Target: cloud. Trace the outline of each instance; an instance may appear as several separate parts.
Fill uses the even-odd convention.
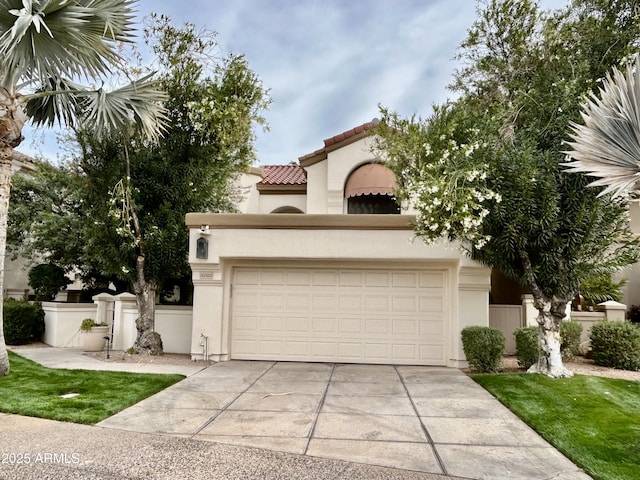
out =
[[[204,0],[139,0],[138,21],[152,12],[167,14],[177,26],[187,21],[201,28],[217,31],[221,52],[244,54],[275,100],[266,116],[271,128],[269,133],[258,132],[257,150],[261,164],[288,163],[321,147],[322,140],[369,121],[378,114],[378,103],[404,115],[429,114],[433,103],[441,103],[453,94],[446,89],[456,65],[453,59],[457,48],[475,18],[475,2],[470,0],[372,0],[365,2],[352,2],[341,0],[237,0],[227,2]],[[542,5],[547,8],[565,5],[567,0],[543,0]]]

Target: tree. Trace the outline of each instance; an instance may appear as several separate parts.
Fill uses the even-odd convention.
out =
[[[627,227],[627,205],[588,187],[584,177],[567,174],[562,167],[564,142],[570,122],[578,119],[581,98],[593,90],[604,73],[633,50],[640,37],[639,23],[627,20],[637,12],[636,1],[607,2],[576,0],[565,10],[541,12],[534,1],[524,0],[490,0],[479,4],[478,15],[458,53],[463,66],[456,73],[451,87],[460,97],[437,107],[427,120],[417,117],[405,119],[383,107],[377,149],[395,171],[401,183],[400,196],[412,199],[417,212],[416,235],[430,242],[443,237],[460,242],[472,258],[518,281],[532,292],[538,313],[540,357],[529,371],[543,373],[551,377],[572,376],[561,360],[559,329],[567,307],[584,281],[596,275],[606,275],[638,260],[638,244]]]
[[[10,231],[21,242],[17,247],[27,255],[26,247],[45,252],[47,259],[89,272],[95,271],[127,282],[136,294],[139,313],[137,338],[134,347],[142,353],[160,353],[161,340],[153,331],[156,292],[170,281],[188,276],[188,231],[184,221],[185,213],[192,211],[229,211],[234,207],[236,175],[256,160],[253,145],[255,124],[265,124],[260,114],[269,104],[269,96],[243,56],[216,57],[216,38],[214,34],[197,30],[191,23],[179,28],[173,27],[166,16],[153,16],[147,28],[147,37],[157,57],[158,78],[168,95],[165,134],[157,143],[149,144],[135,136],[127,137],[120,135],[97,137],[90,132],[77,131],[78,148],[66,166],[60,167],[53,174],[51,165],[29,176],[27,193],[18,188],[16,202],[21,202]],[[54,196],[65,208],[60,209],[36,208],[37,214],[28,215],[33,190],[43,193],[38,197]],[[62,228],[71,228],[80,240],[71,245],[57,242],[56,223]],[[70,248],[80,254],[68,253]],[[77,257],[85,265],[78,265]]]
[[[4,272],[4,261],[13,151],[23,140],[22,128],[29,119],[36,125],[50,126],[56,123],[69,126],[83,124],[98,134],[128,128],[132,121],[148,138],[157,138],[160,133],[163,110],[159,103],[165,96],[150,75],[110,91],[86,87],[76,82],[82,78],[97,82],[121,61],[117,48],[118,43],[131,41],[134,0],[104,0],[97,2],[90,0],[0,0],[0,272]],[[7,375],[10,369],[0,316],[0,375]],[[2,290],[2,273],[0,273],[0,293]]]
[[[53,301],[58,293],[66,288],[72,282],[66,275],[64,269],[54,264],[40,264],[31,268],[28,275],[29,284],[34,290],[36,301]]]

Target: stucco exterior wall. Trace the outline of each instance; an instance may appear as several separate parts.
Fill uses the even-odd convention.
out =
[[[623,297],[621,302],[627,306],[640,305],[640,264],[638,263],[620,272],[616,277],[617,280],[626,279],[629,281],[623,290]],[[636,235],[640,235],[640,204],[638,201],[630,203],[630,228]]]
[[[242,213],[250,213],[269,214],[279,208],[288,206],[297,208],[306,214],[307,204],[307,200],[306,195],[300,194],[262,194],[260,197],[259,207],[258,211],[247,211]]]
[[[310,214],[323,214],[327,213],[327,203],[328,199],[327,194],[328,168],[327,162],[323,161],[307,167],[305,169],[307,173],[307,193],[306,198],[307,206],[305,211]]]
[[[463,366],[465,362],[459,338],[461,329],[468,325],[488,325],[488,292],[490,284],[490,271],[477,265],[460,252],[456,245],[445,242],[436,245],[428,246],[418,240],[412,241],[411,216],[383,215],[233,215],[189,214],[186,219],[190,229],[190,263],[193,271],[194,297],[191,354],[198,359],[202,353],[201,335],[208,337],[210,359],[226,361],[229,357],[229,333],[231,289],[231,275],[234,266],[255,265],[277,266],[294,264],[301,267],[327,264],[354,265],[364,268],[378,268],[404,266],[447,269],[450,281],[447,296],[451,318],[448,323],[449,335],[447,358],[449,366]],[[197,259],[195,245],[200,237],[208,241],[208,258]],[[210,225],[207,233],[200,232],[200,225]]]

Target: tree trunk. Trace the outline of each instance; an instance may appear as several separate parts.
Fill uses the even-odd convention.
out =
[[[162,341],[160,335],[154,331],[155,313],[155,301],[157,285],[154,281],[150,281],[145,278],[144,271],[145,256],[139,255],[136,262],[136,281],[134,287],[137,303],[139,317],[136,319],[137,337],[134,346],[138,353],[152,355],[163,355],[163,350]]]
[[[11,183],[13,150],[23,141],[22,130],[27,118],[14,90],[10,91],[0,86],[0,376],[9,375],[10,369],[4,334],[3,315],[4,281],[5,257],[7,233],[7,223]]]
[[[565,378],[572,377],[573,373],[564,367],[560,349],[561,342],[560,335],[560,326],[565,315],[567,302],[554,299],[550,301],[540,298],[535,298],[535,304],[539,312],[537,319],[539,326],[538,335],[539,357],[538,362],[529,368],[528,373],[540,373],[552,378]]]
[[[4,279],[5,258],[7,231],[7,221],[11,181],[13,149],[10,147],[0,147],[0,376],[7,376],[10,372],[10,366],[6,347],[4,334],[3,315]]]

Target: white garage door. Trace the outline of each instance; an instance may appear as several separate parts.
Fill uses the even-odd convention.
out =
[[[231,357],[237,359],[311,361],[440,365],[446,365],[446,327],[448,316],[448,300],[445,270],[367,269],[335,268],[247,268],[234,268],[232,284],[231,321]]]

